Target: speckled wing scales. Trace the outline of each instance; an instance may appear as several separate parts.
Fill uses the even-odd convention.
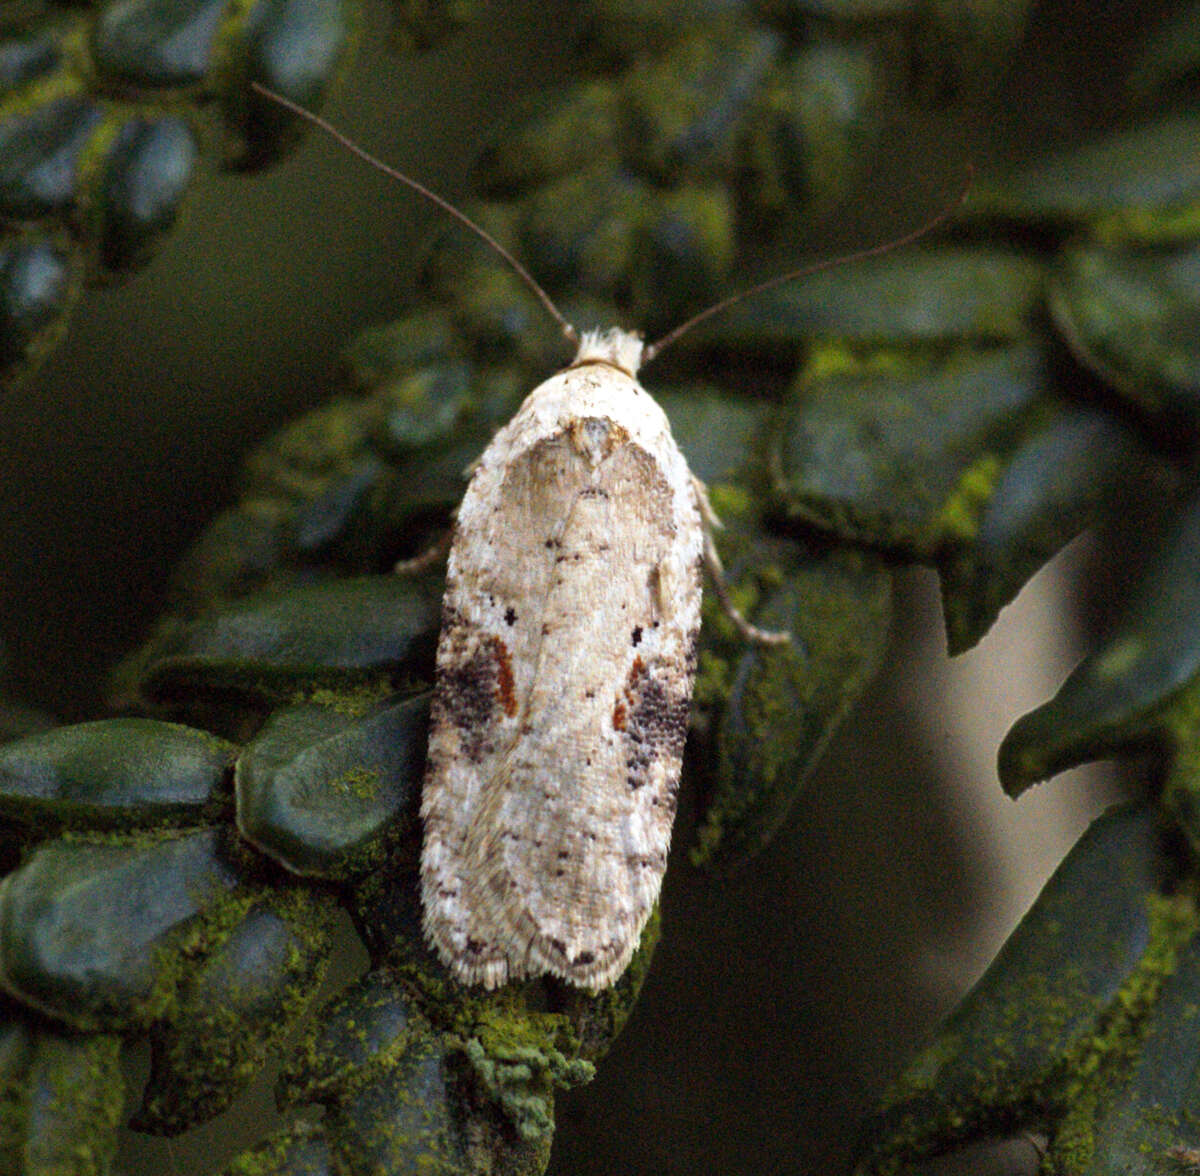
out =
[[[494,986],[506,980],[548,972],[593,989],[611,983],[626,966],[657,897],[667,856],[695,663],[703,537],[697,492],[660,409],[633,379],[598,365],[565,371],[537,389],[483,455],[461,510],[450,562],[423,808],[426,829],[422,868],[427,934],[459,979]]]

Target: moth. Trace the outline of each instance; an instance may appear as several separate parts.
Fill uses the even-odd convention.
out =
[[[729,603],[713,538],[716,521],[703,488],[676,445],[664,412],[637,380],[640,368],[691,327],[744,298],[818,270],[898,248],[946,220],[949,208],[921,228],[885,244],[788,272],[709,307],[649,346],[625,329],[577,332],[522,265],[483,229],[433,192],[364,151],[326,121],[255,84],[256,88],[330,134],[357,155],[441,207],[498,253],[532,290],[577,349],[570,364],[534,389],[476,462],[450,540],[421,813],[424,830],[421,869],[424,932],[456,979],[490,988],[545,973],[592,991],[612,985],[626,969],[658,897],[667,862],[696,667],[704,566],[728,615],[749,640],[777,644],[789,638],[751,626]]]
[[[662,410],[636,379],[644,347],[638,336],[616,329],[583,334],[571,365],[536,388],[481,456],[459,509],[449,557],[421,813],[425,825],[421,870],[425,933],[458,979],[492,988],[511,980],[548,973],[593,990],[612,984],[626,968],[657,899],[666,866],[696,666],[704,560],[712,521],[703,486],[691,473]]]

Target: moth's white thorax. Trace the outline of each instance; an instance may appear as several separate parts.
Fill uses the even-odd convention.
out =
[[[587,330],[582,333],[576,355],[569,368],[591,363],[600,363],[612,366],[632,377],[636,377],[642,362],[644,343],[640,334],[626,331],[620,328],[612,328],[605,330]]]
[[[575,360],[534,388],[512,419],[498,432],[476,466],[479,494],[494,480],[496,486],[486,492],[497,492],[509,465],[525,450],[565,430],[571,430],[577,444],[583,442],[576,423],[590,419],[607,420],[619,426],[625,438],[648,451],[685,498],[691,494],[691,476],[671,435],[669,422],[661,407],[640,384],[635,374],[643,345],[640,336],[617,328],[583,333]],[[463,518],[475,496],[469,492],[459,517]]]

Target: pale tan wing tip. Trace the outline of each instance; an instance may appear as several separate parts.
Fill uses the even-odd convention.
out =
[[[596,993],[613,986],[626,969],[633,954],[621,959],[586,971],[577,970],[569,971],[556,966],[547,965],[546,972],[575,987],[583,989],[592,993]]]
[[[617,981],[628,966],[637,944],[637,938],[621,953],[586,967],[564,965],[553,952],[541,949],[537,943],[530,944],[529,959],[525,971],[514,969],[512,960],[503,955],[480,961],[467,959],[453,947],[442,921],[426,915],[423,928],[426,940],[456,981],[468,986],[480,985],[490,992],[510,982],[524,979],[528,976],[551,975],[573,986],[595,993],[609,987]]]
[[[511,974],[508,960],[502,957],[479,961],[469,960],[458,953],[435,928],[427,925],[425,929],[425,938],[440,960],[456,981],[467,986],[479,985],[490,991],[520,977]]]

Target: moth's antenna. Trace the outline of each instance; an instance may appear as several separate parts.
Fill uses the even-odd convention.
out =
[[[949,220],[965,201],[974,181],[974,167],[968,163],[966,177],[961,191],[955,199],[930,220],[897,238],[845,255],[827,259],[807,265],[769,279],[721,300],[698,313],[643,349],[641,362],[645,365],[697,325],[747,299],[800,278],[890,252],[909,245],[933,231]]]
[[[576,328],[566,320],[545,291],[522,264],[486,230],[449,202],[417,181],[371,154],[322,117],[256,81],[251,81],[250,86],[262,95],[317,127],[375,169],[400,182],[448,214],[480,239],[502,258],[540,301],[571,343],[578,345],[579,337]]]

